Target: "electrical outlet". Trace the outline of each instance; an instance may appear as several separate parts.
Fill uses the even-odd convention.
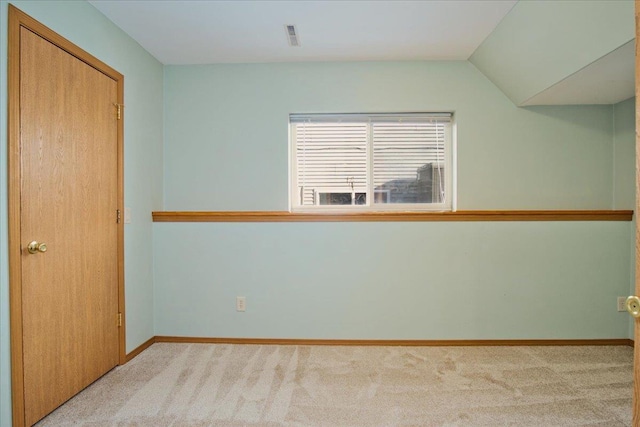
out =
[[[239,312],[244,312],[246,309],[246,298],[242,296],[238,296],[236,299],[236,310]]]
[[[622,312],[626,311],[625,303],[626,301],[626,297],[618,297],[617,300],[617,310],[618,312]]]

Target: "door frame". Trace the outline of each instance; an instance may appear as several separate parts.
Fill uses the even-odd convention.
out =
[[[20,211],[21,199],[20,124],[20,28],[26,28],[80,60],[116,81],[117,85],[117,103],[122,105],[124,100],[124,76],[117,71],[29,16],[9,3],[8,24],[8,115],[7,119],[8,135],[8,237],[10,325],[12,416],[14,426],[23,426],[25,422],[23,349],[21,247],[21,222]],[[126,363],[124,288],[124,221],[118,221],[117,226],[118,310],[122,315],[122,322],[118,331],[119,365]],[[124,202],[124,153],[123,149],[124,121],[121,115],[117,130],[117,207],[122,213]]]
[[[635,33],[636,37],[635,48],[635,131],[636,138],[635,145],[635,192],[636,196],[634,217],[635,221],[635,256],[633,259],[635,263],[635,295],[640,295],[640,221],[637,216],[640,210],[640,108],[638,101],[640,97],[640,45],[639,41],[640,33],[640,0],[635,0]],[[636,426],[640,424],[640,319],[633,319],[634,329],[633,333],[634,339],[634,366],[633,379],[634,385],[632,409],[632,425]]]

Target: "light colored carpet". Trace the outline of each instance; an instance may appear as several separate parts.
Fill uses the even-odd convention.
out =
[[[630,426],[631,422],[633,348],[620,346],[595,347],[354,347],[182,344],[155,344],[128,364],[113,370],[39,423],[39,427],[76,425],[89,426],[480,426]]]

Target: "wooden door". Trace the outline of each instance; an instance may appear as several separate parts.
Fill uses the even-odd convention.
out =
[[[21,357],[21,379],[14,372],[13,381],[21,381],[22,397],[23,415],[14,413],[14,425],[32,425],[118,364],[120,359],[119,258],[119,124],[118,120],[119,86],[116,80],[25,26],[19,26],[18,134],[19,190],[19,221],[18,240],[19,285],[12,284],[11,291],[20,291],[19,298],[12,295],[12,305],[20,299],[20,331],[13,329],[14,315],[12,306],[12,343],[16,332],[20,334],[21,354],[12,358]]]
[[[637,217],[640,210],[640,107],[638,100],[640,99],[640,43],[638,43],[640,35],[640,0],[635,0],[636,47],[635,63],[636,107],[636,194],[635,217],[636,226],[635,235],[635,275],[636,291],[635,295],[640,295],[640,221]],[[635,318],[634,346],[634,384],[633,407],[633,427],[640,427],[640,318]]]

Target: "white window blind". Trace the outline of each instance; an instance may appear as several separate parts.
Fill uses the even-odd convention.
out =
[[[442,120],[426,121],[412,120],[407,121],[385,122],[372,122],[373,136],[373,177],[375,190],[388,190],[391,198],[387,203],[442,203],[445,198],[444,186],[445,158],[445,124]]]
[[[314,115],[290,115],[292,155],[292,208],[347,205],[385,209],[399,206],[420,209],[450,209],[451,143],[451,113],[429,114]]]

